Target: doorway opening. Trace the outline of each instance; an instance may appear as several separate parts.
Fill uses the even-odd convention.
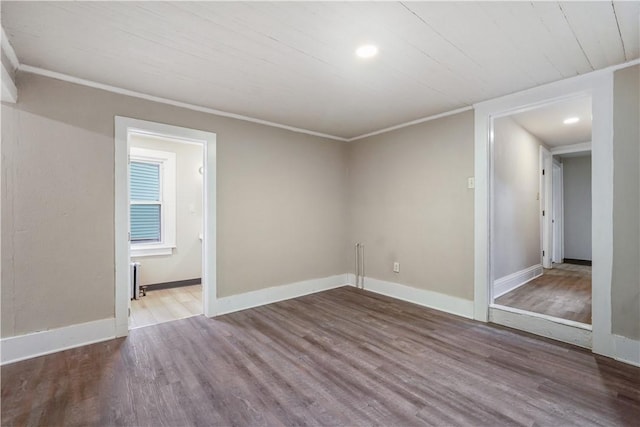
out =
[[[115,117],[115,185],[116,331],[117,336],[126,336],[129,329],[200,314],[215,315],[216,293],[216,187],[215,182],[216,160],[216,137],[214,133],[122,117]]]
[[[591,96],[579,96],[493,119],[493,186],[492,209],[494,213],[492,230],[493,278],[491,289],[492,307],[546,318],[590,331],[592,320],[592,291],[591,268],[592,259],[591,170]]]
[[[591,331],[592,293],[591,266],[591,203],[591,96],[578,96],[493,118],[491,130],[493,136],[491,181],[493,190],[491,199],[493,216],[491,229],[492,271],[490,298],[492,309],[543,318],[570,327]]]
[[[615,353],[614,342],[611,330],[611,283],[613,260],[613,131],[613,69],[608,69],[530,89],[474,105],[475,111],[475,165],[474,232],[474,318],[480,321],[488,321],[523,330],[535,334],[589,348],[596,354],[611,355]],[[532,316],[530,312],[514,309],[509,311],[492,306],[493,297],[492,290],[494,276],[492,247],[493,208],[492,197],[492,146],[491,123],[497,118],[522,112],[557,101],[567,100],[582,96],[590,96],[592,105],[592,186],[592,275],[592,326],[541,315]]]
[[[143,134],[132,131],[129,135],[129,163],[131,285],[132,297],[131,301],[130,324],[131,329],[203,314],[201,275],[202,270],[203,206],[203,144],[156,135]]]

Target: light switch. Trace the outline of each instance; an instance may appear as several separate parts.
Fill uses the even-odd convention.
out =
[[[473,177],[469,177],[468,180],[468,189],[474,189],[475,187],[475,178]]]

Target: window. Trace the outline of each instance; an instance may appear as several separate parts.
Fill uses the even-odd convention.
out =
[[[175,244],[175,192],[176,188],[175,163],[175,153],[132,147],[130,151],[130,220],[131,256],[171,255]]]
[[[131,187],[130,211],[131,225],[131,243],[142,243],[161,242],[161,223],[162,205],[160,172],[161,170],[161,163],[156,163],[137,161],[131,161],[130,167]]]

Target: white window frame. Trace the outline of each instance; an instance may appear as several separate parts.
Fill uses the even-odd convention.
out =
[[[160,197],[161,211],[161,242],[154,242],[136,243],[132,241],[130,249],[132,257],[158,256],[165,255],[173,255],[173,250],[176,246],[176,154],[172,152],[161,151],[135,147],[130,147],[129,162],[136,162],[155,163],[160,165],[160,189],[161,193]]]

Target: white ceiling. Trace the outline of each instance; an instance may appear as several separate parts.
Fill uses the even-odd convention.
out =
[[[510,116],[529,132],[544,142],[550,147],[554,147],[587,142],[591,142],[592,122],[592,114],[591,97],[587,96],[580,97],[552,103],[535,109]],[[579,117],[579,122],[572,124],[564,124],[563,120],[570,117]]]
[[[638,2],[341,2],[2,2],[2,23],[21,63],[130,90],[346,138],[350,138],[412,120],[467,106],[473,103],[639,58]],[[367,41],[379,45],[378,57],[364,61],[354,56],[355,47]]]

